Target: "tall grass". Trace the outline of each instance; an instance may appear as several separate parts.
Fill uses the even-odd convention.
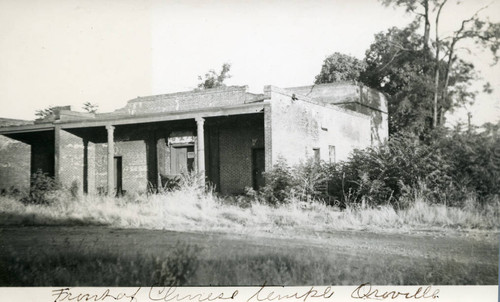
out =
[[[206,193],[200,186],[183,185],[181,189],[152,195],[140,195],[120,197],[86,196],[75,198],[63,191],[55,192],[51,204],[34,204],[24,203],[17,198],[6,196],[0,196],[0,224],[7,225],[108,225],[113,227],[130,228],[163,229],[181,231],[206,231],[278,235],[295,235],[334,230],[348,230],[357,229],[403,231],[426,228],[481,229],[498,230],[500,226],[500,201],[496,200],[487,204],[480,204],[473,198],[469,198],[461,208],[429,203],[423,197],[415,196],[408,206],[398,210],[391,205],[365,208],[358,204],[348,204],[346,209],[342,211],[319,202],[305,202],[295,199],[288,203],[275,206],[266,204],[255,198],[221,198],[210,192]]]

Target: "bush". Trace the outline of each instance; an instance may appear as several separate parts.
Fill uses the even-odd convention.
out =
[[[28,195],[22,200],[27,203],[40,204],[49,204],[52,202],[54,193],[62,188],[61,184],[52,177],[48,176],[47,173],[44,173],[40,170],[39,170],[31,176],[30,185],[30,191]]]
[[[328,177],[324,165],[316,162],[311,159],[304,163],[301,163],[294,167],[290,167],[283,158],[280,158],[271,171],[265,173],[266,183],[265,187],[260,190],[258,195],[267,203],[273,205],[277,205],[283,203],[287,203],[293,200],[310,201],[317,199],[323,199],[327,190],[322,188],[328,183]]]
[[[386,144],[364,150],[354,150],[347,162],[340,163],[336,168],[332,179],[338,182],[341,177],[342,189],[334,185],[329,193],[346,202],[347,191],[355,196],[354,201],[359,202],[363,201],[370,205],[378,205],[386,203],[397,205],[400,198],[410,193],[409,188],[416,188],[423,184],[427,190],[425,198],[432,201],[440,200],[440,195],[451,182],[449,161],[441,153],[437,146],[422,144],[414,135],[395,135]]]
[[[282,158],[272,170],[266,174],[267,185],[260,193],[268,203],[276,204],[296,198],[303,201],[314,199],[321,199],[332,205],[337,205],[343,208],[350,204],[365,204],[371,206],[390,204],[398,208],[405,208],[410,206],[416,195],[429,202],[461,207],[467,198],[476,198],[483,203],[489,203],[499,199],[500,192],[500,123],[496,125],[485,125],[485,131],[478,132],[474,128],[464,132],[457,129],[450,131],[441,129],[432,133],[433,137],[426,142],[411,134],[400,134],[392,136],[390,140],[382,145],[362,150],[354,150],[346,161],[335,164],[308,162],[290,168]]]
[[[291,172],[291,169],[288,165],[285,159],[279,158],[271,171],[264,173],[266,181],[266,185],[260,189],[260,195],[268,204],[275,205],[286,202],[289,199],[292,187],[294,187],[294,179]]]
[[[449,193],[448,199],[459,199],[464,200],[471,194],[476,194],[480,201],[494,200],[500,193],[500,123],[496,125],[488,124],[484,126],[485,130],[479,133],[474,129],[469,129],[466,131],[461,131],[460,127],[448,132],[443,133],[440,138],[435,143],[442,151],[448,159],[450,164],[450,175],[453,180],[453,189]]]

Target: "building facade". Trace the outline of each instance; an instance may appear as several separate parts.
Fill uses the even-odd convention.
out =
[[[292,165],[311,158],[333,162],[347,159],[349,153],[354,149],[378,144],[388,138],[387,103],[383,94],[368,88],[349,83],[338,83],[281,89],[273,86],[266,86],[262,94],[250,93],[245,85],[143,97],[130,100],[125,107],[109,113],[93,114],[73,111],[68,107],[57,107],[52,116],[34,122],[0,119],[0,190],[16,187],[22,189],[29,186],[30,175],[40,170],[54,177],[66,186],[76,186],[81,193],[93,194],[111,192],[141,192],[164,185],[167,180],[188,171],[200,172],[222,194],[242,194],[246,187],[258,188],[264,185],[263,171],[269,171],[280,157]]]

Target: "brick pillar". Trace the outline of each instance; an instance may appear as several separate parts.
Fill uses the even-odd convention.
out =
[[[56,125],[54,129],[54,179],[59,182],[61,180],[60,177],[60,171],[61,141],[61,127],[60,125]]]
[[[265,171],[267,172],[271,171],[273,166],[272,147],[272,123],[271,106],[269,105],[264,108],[264,141],[265,163]]]
[[[111,197],[114,191],[114,129],[115,127],[111,125],[107,125],[106,127],[107,133],[107,144],[108,152],[107,173],[107,187],[108,195]]]
[[[203,179],[205,176],[205,153],[204,132],[204,119],[200,117],[198,117],[197,119],[196,117],[197,129],[197,156],[198,154],[197,163],[198,173],[202,174]]]

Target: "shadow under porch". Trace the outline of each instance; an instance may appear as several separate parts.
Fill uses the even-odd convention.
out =
[[[75,182],[81,185],[82,192],[91,194],[108,192],[110,187],[108,183],[112,178],[112,189],[115,193],[134,192],[155,192],[159,186],[165,185],[165,181],[186,172],[202,172],[216,191],[225,194],[243,194],[246,187],[255,187],[263,184],[264,156],[264,126],[262,113],[203,118],[202,124],[204,161],[204,169],[200,171],[199,141],[198,137],[200,124],[194,119],[122,125],[115,125],[110,129],[103,126],[95,127],[60,129],[59,140],[59,178],[69,185]],[[112,136],[112,155],[109,154],[108,144],[110,132]],[[109,178],[108,170],[114,174]],[[113,162],[110,167],[109,163],[111,157]]]

